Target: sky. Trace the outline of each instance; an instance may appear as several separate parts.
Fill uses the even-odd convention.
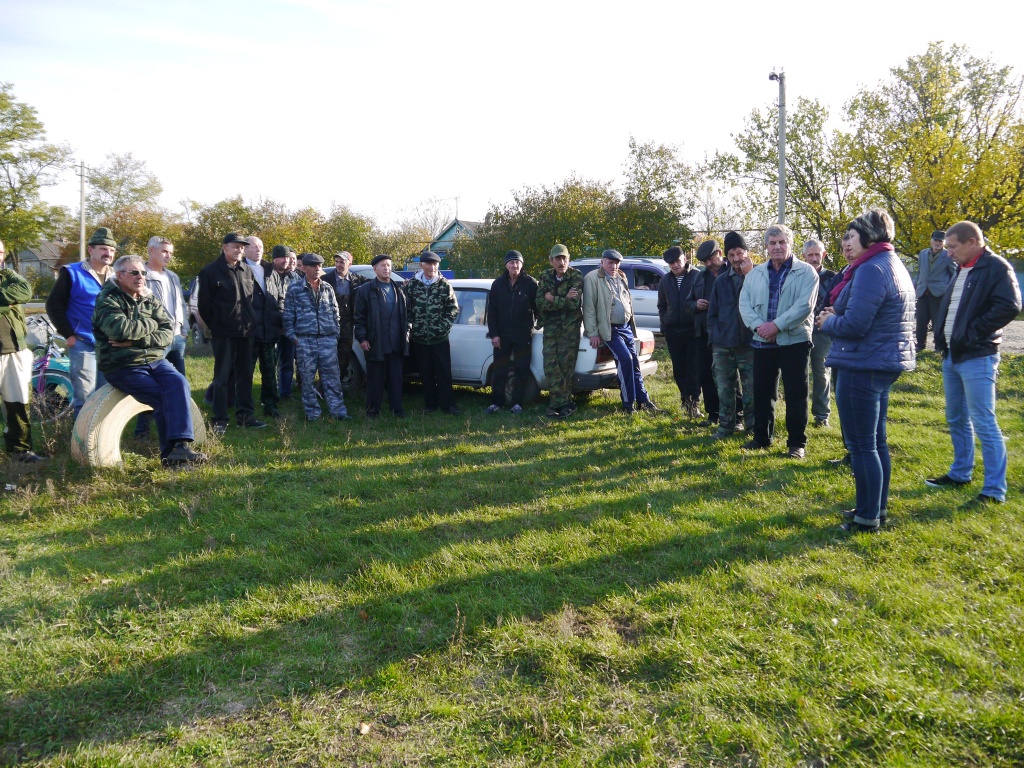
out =
[[[721,3],[531,0],[503,3],[450,0],[170,0],[0,0],[0,80],[13,83],[15,98],[36,108],[51,141],[67,142],[87,165],[100,166],[109,153],[133,153],[165,186],[161,204],[174,211],[185,198],[208,204],[239,194],[247,200],[272,199],[292,208],[345,205],[386,225],[409,215],[418,207],[445,208],[467,220],[481,220],[491,205],[508,202],[516,189],[556,184],[570,176],[620,183],[630,137],[675,147],[691,163],[719,150],[728,151],[746,116],[775,102],[779,87],[767,77],[774,68],[785,70],[788,104],[801,96],[820,99],[836,114],[860,88],[876,86],[909,57],[923,53],[930,41],[960,42],[976,54],[1024,73],[1024,47],[1004,5],[984,0],[969,5],[970,20],[955,21],[968,7],[960,3],[856,2]],[[65,182],[45,192],[46,201],[78,210],[78,178],[68,172]]]

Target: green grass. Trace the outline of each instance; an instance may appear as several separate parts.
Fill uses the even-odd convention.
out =
[[[0,502],[0,763],[84,766],[359,765],[984,766],[1024,764],[1024,560],[1020,506],[1024,357],[1004,358],[999,419],[1009,439],[1011,502],[969,514],[956,509],[972,493],[925,490],[922,478],[946,471],[950,458],[937,360],[933,354],[895,386],[890,429],[894,466],[890,529],[877,536],[848,537],[838,531],[838,510],[852,505],[853,478],[824,462],[842,453],[838,428],[811,431],[808,460],[791,462],[778,450],[752,456],[681,425],[668,363],[660,351],[662,368],[649,384],[668,414],[627,421],[607,391],[565,422],[547,423],[540,403],[521,416],[484,417],[487,395],[461,390],[463,415],[304,425],[298,404],[288,404],[284,421],[258,433],[236,429],[209,445],[212,463],[191,473],[163,470],[153,455],[128,454],[124,469],[93,473],[70,462],[64,431],[44,435],[56,457],[45,469],[7,467],[8,479],[21,487]],[[209,381],[210,358],[188,360],[195,389]],[[405,392],[411,415],[423,404],[417,386]]]

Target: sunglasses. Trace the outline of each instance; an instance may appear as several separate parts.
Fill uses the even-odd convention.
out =
[[[140,270],[122,270],[121,273],[126,274],[133,276],[146,276],[146,271]]]

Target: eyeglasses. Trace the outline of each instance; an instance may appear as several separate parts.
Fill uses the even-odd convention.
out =
[[[146,271],[142,270],[121,270],[120,273],[123,274],[127,274],[133,276],[146,276]]]

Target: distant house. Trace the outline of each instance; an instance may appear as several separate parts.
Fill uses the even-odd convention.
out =
[[[464,221],[456,218],[445,227],[430,244],[430,250],[438,254],[444,261],[450,254],[453,246],[457,239],[462,238],[473,239],[477,230],[483,226],[481,222]]]
[[[38,277],[47,275],[55,277],[60,269],[59,262],[62,248],[67,244],[63,241],[42,241],[37,247],[24,249],[17,254],[18,266],[18,271],[27,278]]]

